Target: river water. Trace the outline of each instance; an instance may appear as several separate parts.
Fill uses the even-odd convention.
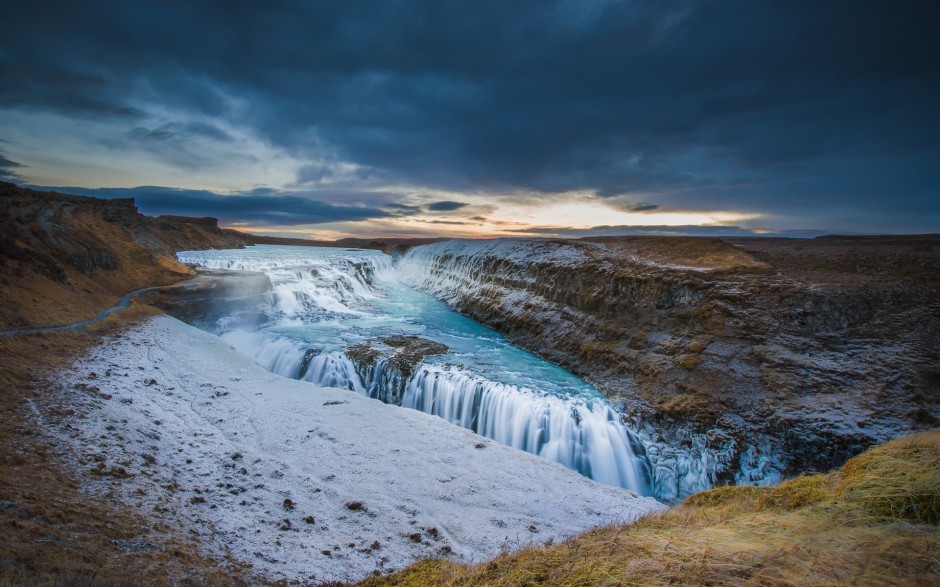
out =
[[[456,312],[438,299],[404,285],[392,257],[376,251],[353,249],[262,245],[238,250],[192,251],[179,253],[180,261],[208,268],[264,272],[272,283],[261,309],[267,317],[261,326],[243,326],[233,317],[224,317],[211,327],[220,337],[274,373],[324,386],[339,387],[439,416],[501,443],[528,451],[570,468],[600,482],[651,494],[648,465],[639,443],[601,393],[571,373],[507,342],[502,335]],[[413,335],[447,346],[446,354],[428,356],[411,372],[396,372],[386,358],[395,351],[380,341],[394,335]],[[386,352],[367,366],[350,358],[347,348],[366,343]]]

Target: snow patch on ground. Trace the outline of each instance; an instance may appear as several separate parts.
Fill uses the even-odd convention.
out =
[[[430,415],[385,404],[345,390],[318,387],[271,374],[215,337],[164,315],[103,344],[72,368],[63,385],[63,399],[76,413],[56,429],[75,448],[73,465],[89,490],[176,522],[182,531],[198,535],[210,554],[235,556],[270,577],[307,581],[358,580],[372,573],[393,571],[423,557],[443,557],[464,561],[480,561],[526,544],[558,540],[597,525],[631,521],[665,506],[626,490],[596,483],[557,464],[496,443]]]

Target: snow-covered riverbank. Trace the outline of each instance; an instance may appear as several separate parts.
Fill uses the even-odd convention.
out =
[[[623,489],[598,484],[557,464],[496,443],[430,415],[385,404],[345,390],[322,388],[274,375],[238,353],[220,339],[168,317],[158,317],[99,347],[76,365],[65,381],[63,400],[76,413],[57,430],[75,449],[74,464],[90,490],[178,522],[182,532],[197,533],[212,554],[228,553],[270,576],[319,581],[359,579],[376,571],[391,571],[423,557],[436,556],[478,561],[527,543],[561,539],[599,524],[628,521],[664,506]]]

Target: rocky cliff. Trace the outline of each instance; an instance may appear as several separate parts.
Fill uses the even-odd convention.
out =
[[[240,247],[250,243],[247,237],[233,231],[220,230],[215,219],[176,217],[149,218],[139,213],[132,199],[102,199],[31,190],[0,182],[0,289],[4,302],[0,307],[0,323],[3,327],[40,326],[65,323],[87,317],[112,304],[123,294],[145,286],[172,283],[191,274],[191,270],[175,260],[176,250]]]
[[[936,391],[940,370],[940,237],[828,238],[809,240],[747,239],[733,242],[687,238],[622,238],[575,241],[529,240],[453,241],[414,248],[401,261],[406,278],[478,320],[505,333],[510,340],[580,374],[623,405],[624,414],[644,434],[654,472],[673,476],[685,461],[712,461],[715,482],[772,482],[784,475],[806,470],[827,470],[874,444],[905,433],[937,426],[940,410]],[[677,484],[676,497],[687,493]]]

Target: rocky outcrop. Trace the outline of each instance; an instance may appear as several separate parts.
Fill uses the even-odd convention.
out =
[[[352,362],[370,397],[396,405],[401,405],[409,381],[420,363],[428,356],[446,354],[449,350],[447,346],[425,338],[411,335],[394,335],[375,341],[349,346],[344,353]]]
[[[940,424],[936,385],[940,377],[940,237],[900,238],[888,239],[749,240],[731,243],[713,239],[624,238],[589,241],[453,241],[416,248],[405,256],[400,267],[408,280],[476,319],[503,332],[513,342],[578,373],[623,405],[623,411],[657,454],[666,445],[676,448],[674,455],[651,454],[653,468],[659,458],[671,459],[666,468],[674,470],[684,458],[715,458],[715,482],[768,482],[802,470],[828,470],[879,441]]]
[[[5,327],[42,326],[75,321],[113,304],[120,295],[146,286],[173,283],[193,273],[175,260],[177,250],[242,247],[252,242],[244,235],[219,229],[214,219],[190,219],[183,217],[149,218],[139,213],[133,199],[101,199],[32,190],[0,182],[0,289],[5,301],[0,308],[0,321]]]

